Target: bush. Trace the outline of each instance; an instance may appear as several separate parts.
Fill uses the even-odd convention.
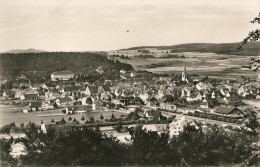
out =
[[[21,123],[20,126],[20,128],[24,128],[25,124],[24,126],[24,123]]]
[[[101,113],[100,120],[103,120],[104,118],[104,117]]]
[[[55,123],[54,118],[53,120],[52,118],[51,123]]]
[[[72,121],[72,117],[70,116],[68,119],[68,121]]]
[[[10,134],[11,131],[16,131],[17,129],[15,123],[13,123],[15,122],[11,123],[7,125],[2,126],[0,130],[0,133]]]
[[[84,121],[85,119],[84,115],[82,115],[81,120]]]
[[[90,117],[90,122],[94,122],[95,120],[93,116]]]

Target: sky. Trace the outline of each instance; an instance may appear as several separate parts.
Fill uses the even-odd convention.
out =
[[[172,45],[186,43],[221,43],[238,42],[247,36],[248,32],[260,27],[249,22],[260,13],[260,0],[91,0],[0,0],[0,52],[16,49],[25,49],[32,48],[50,51],[106,51],[138,46]]]

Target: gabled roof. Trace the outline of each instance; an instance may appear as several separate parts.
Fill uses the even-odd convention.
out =
[[[103,89],[106,91],[110,91],[110,86],[108,85],[103,85]]]
[[[3,91],[7,94],[5,95],[10,95],[8,96],[12,95],[12,91],[8,90]]]
[[[216,99],[218,103],[223,104],[227,103],[226,102],[223,98],[219,97],[216,98]]]
[[[57,72],[53,72],[52,75],[74,75],[72,72],[68,71],[55,71]]]
[[[147,101],[159,101],[153,96],[149,97],[148,96]]]
[[[229,114],[235,109],[239,110],[242,114],[243,113],[239,108],[232,106],[227,106],[229,107],[225,106],[219,106],[216,110],[215,112],[217,113],[224,114]]]
[[[162,98],[157,100],[159,101],[157,102],[161,103],[165,103],[167,100],[167,98]]]
[[[67,102],[72,101],[72,99],[66,96],[64,98],[60,97],[56,98],[61,102]]]
[[[34,90],[29,90],[29,91],[25,93],[27,94],[38,94],[38,91]]]
[[[35,99],[39,96],[37,94],[24,94],[25,99]]]
[[[89,91],[92,93],[98,93],[98,87],[96,86],[88,86]]]

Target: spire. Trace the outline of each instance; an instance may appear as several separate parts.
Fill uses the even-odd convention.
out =
[[[186,66],[184,66],[184,69],[182,73],[182,81],[187,81],[187,75]]]

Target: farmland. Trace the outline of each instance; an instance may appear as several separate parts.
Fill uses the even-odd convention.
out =
[[[186,65],[187,70],[195,74],[206,75],[210,75],[211,77],[220,78],[218,77],[234,78],[238,77],[242,75],[247,76],[253,76],[257,74],[251,71],[253,70],[244,69],[240,67],[250,61],[251,57],[245,56],[228,55],[211,53],[203,53],[185,52],[187,53],[180,53],[186,57],[184,58],[139,58],[129,55],[130,59],[123,59],[117,58],[119,61],[133,65],[134,68],[138,70],[145,70],[156,73],[180,73]]]

